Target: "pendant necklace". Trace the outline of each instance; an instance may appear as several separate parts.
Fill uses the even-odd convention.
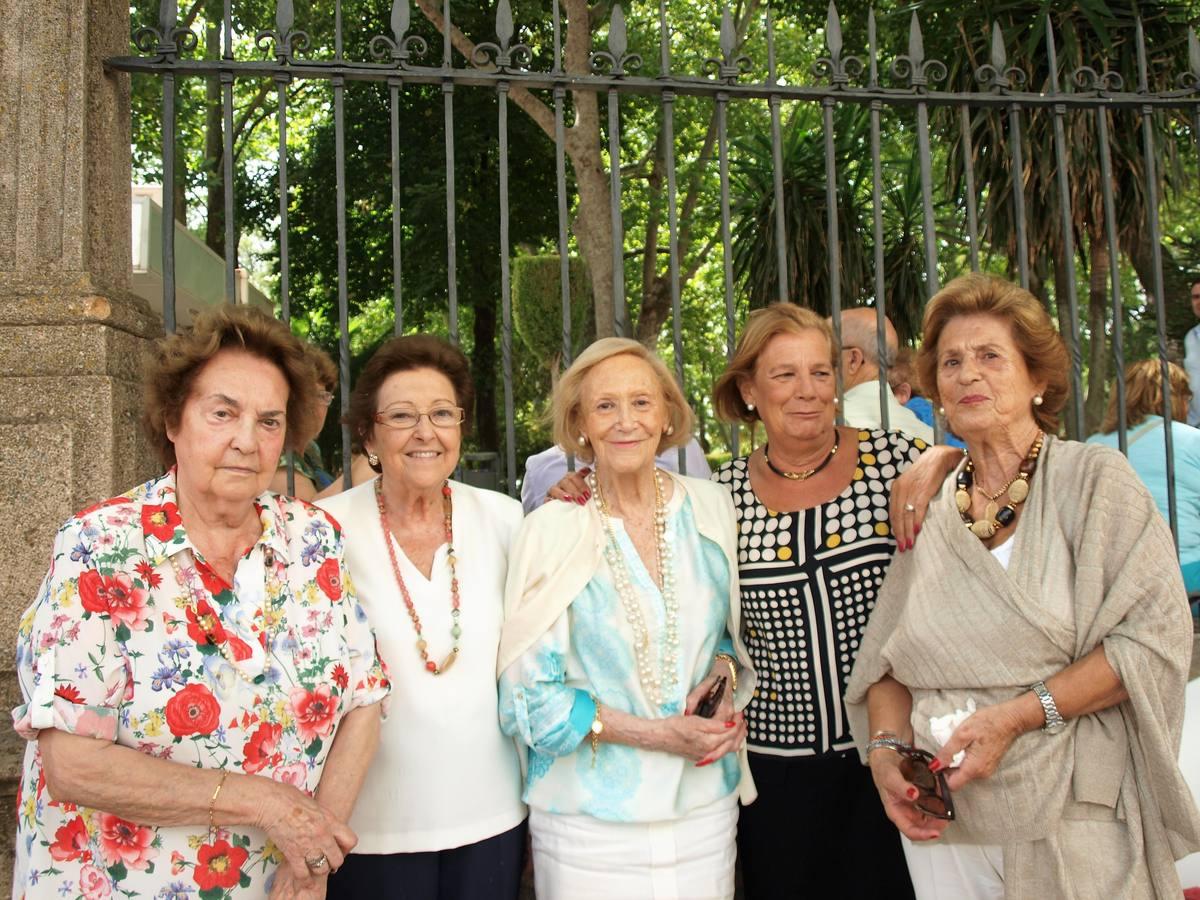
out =
[[[770,470],[775,474],[786,479],[794,481],[805,481],[822,471],[834,458],[839,448],[840,438],[835,426],[834,435],[834,442],[832,448],[814,468],[797,472],[786,471],[779,468],[771,461],[768,454],[769,448],[769,443],[763,445],[763,458]]]

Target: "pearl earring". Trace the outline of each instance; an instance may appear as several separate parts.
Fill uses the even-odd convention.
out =
[[[944,406],[939,406],[937,411],[940,416],[945,416],[945,410]]]
[[[833,399],[833,404],[835,408],[839,406],[840,402],[839,398],[835,396]]]
[[[367,457],[367,461],[370,466],[374,468],[379,466],[379,460],[378,456],[371,452],[368,452]]]
[[[753,412],[755,409],[755,404],[749,402],[745,404],[748,411]]]
[[[665,435],[669,436],[673,435],[674,431],[673,425],[668,425],[665,431]]]
[[[1040,407],[1044,402],[1043,398],[1040,394],[1033,397],[1032,402],[1035,407]]]
[[[587,440],[586,435],[580,434],[577,440],[579,445],[582,447],[587,445]]]

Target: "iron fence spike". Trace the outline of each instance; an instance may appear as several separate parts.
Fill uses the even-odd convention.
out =
[[[826,39],[831,57],[834,61],[839,60],[843,46],[843,40],[839,15],[835,3],[831,0],[828,6],[827,15]]]
[[[390,26],[395,41],[398,47],[402,44],[411,23],[411,13],[409,0],[394,0],[391,11]]]
[[[276,10],[276,23],[277,33],[281,38],[287,35],[292,29],[294,22],[294,9],[292,0],[278,0]]]
[[[514,34],[514,27],[511,6],[508,0],[498,0],[496,16],[496,33],[502,48],[507,50]]]
[[[723,56],[728,60],[733,54],[736,43],[736,37],[732,17],[727,3],[723,4],[721,20],[719,45]]]
[[[178,6],[176,0],[161,0],[159,12],[159,29],[164,38],[168,35],[171,30],[176,26],[178,17]]]
[[[1194,27],[1189,26],[1188,31],[1188,51],[1189,67],[1192,73],[1200,80],[1200,40],[1198,40]]]
[[[1046,14],[1046,36],[1047,50],[1050,85],[1053,93],[1059,93],[1059,88],[1057,50],[1054,36],[1054,32],[1050,14]]]
[[[997,73],[1003,72],[1007,65],[1007,57],[1003,34],[999,22],[993,22],[992,31],[991,54],[991,64]]]
[[[608,39],[609,50],[615,58],[619,59],[625,55],[627,48],[627,36],[625,16],[620,3],[616,3],[613,8]]]
[[[878,84],[877,38],[877,29],[875,13],[873,6],[869,9],[868,18],[868,48],[869,62],[870,84],[874,89]]]
[[[924,59],[923,37],[917,13],[914,11],[910,19],[909,40],[909,57],[915,69],[919,69],[921,63]]]

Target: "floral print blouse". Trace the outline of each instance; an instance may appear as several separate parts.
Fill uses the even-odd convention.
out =
[[[159,827],[53,799],[48,793],[36,737],[46,727],[109,741],[188,766],[255,774],[314,792],[342,717],[355,707],[381,702],[391,689],[368,624],[344,571],[341,527],[326,513],[304,502],[266,492],[255,501],[263,532],[237,564],[233,585],[224,582],[189,543],[175,500],[175,471],[165,475],[76,515],[58,531],[49,571],[19,626],[16,663],[25,703],[13,711],[14,726],[28,741],[20,790],[14,896],[100,899],[123,896],[188,900],[267,896],[282,854],[255,828]]]

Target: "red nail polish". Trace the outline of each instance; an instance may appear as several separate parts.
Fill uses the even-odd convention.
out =
[[[735,726],[735,722],[733,721],[726,721],[725,723],[725,727],[727,728],[731,728]]]
[[[914,527],[914,533],[915,535],[919,535],[921,528],[920,524],[915,524]]]
[[[709,759],[704,759],[696,764],[696,767],[703,767],[708,765],[713,761]]]
[[[585,491],[583,495],[583,498],[586,502],[586,500],[590,499],[591,493],[590,495],[590,491]]]
[[[918,798],[919,794],[918,790],[914,787],[910,787],[906,792],[906,794],[909,800],[914,800],[914,801]]]
[[[576,502],[581,506],[585,506],[586,502],[585,498],[581,497],[577,498],[576,497]]]
[[[928,768],[932,773],[936,773],[942,769],[943,765],[940,759],[935,758],[931,763],[930,761]]]

